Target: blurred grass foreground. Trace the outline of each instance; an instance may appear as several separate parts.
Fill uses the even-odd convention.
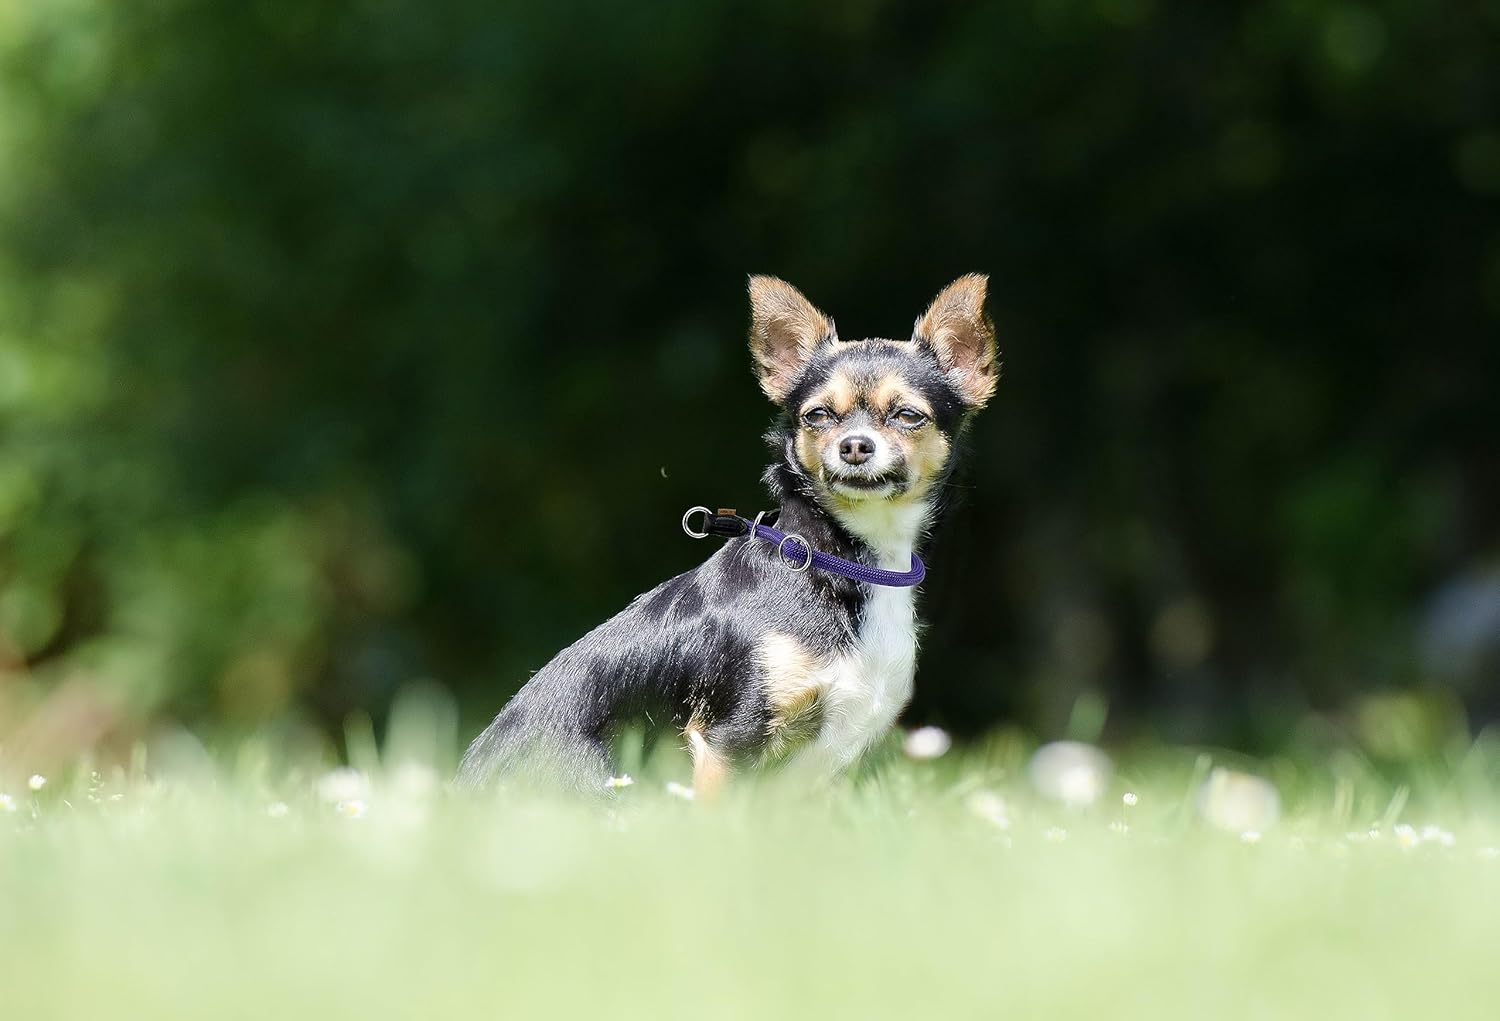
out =
[[[442,714],[413,701],[398,711],[381,750],[361,726],[349,735],[353,766],[295,762],[267,742],[248,742],[218,765],[193,748],[137,749],[132,767],[28,779],[0,796],[0,1006],[6,1019],[86,1018],[587,1017],[651,1018],[892,1017],[1491,1018],[1495,905],[1500,902],[1500,747],[1473,744],[1446,766],[1413,764],[1410,784],[1390,785],[1357,756],[1253,763],[1237,757],[1146,749],[1119,764],[1088,743],[1031,744],[1005,735],[957,752],[933,729],[895,739],[859,781],[817,793],[780,789],[773,778],[738,783],[714,806],[692,800],[685,759],[668,753],[633,763],[600,804],[541,800],[512,791],[469,802],[448,794],[443,781],[453,759]]]

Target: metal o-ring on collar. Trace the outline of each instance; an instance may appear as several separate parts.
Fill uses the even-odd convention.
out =
[[[688,509],[682,517],[682,530],[690,537],[697,539],[707,538],[709,534],[708,524],[712,517],[712,512],[709,508],[701,506],[695,506]],[[700,512],[704,517],[704,530],[700,532],[694,532],[688,523],[692,516]]]
[[[754,541],[760,538],[758,533],[762,520],[768,512],[763,510],[758,513],[753,521],[749,530],[749,540]]]
[[[777,546],[777,552],[793,573],[803,573],[811,566],[813,557],[811,547],[805,538],[795,533],[786,534]],[[794,539],[801,545],[806,554],[806,558],[799,566],[787,556],[784,547],[787,542]]]

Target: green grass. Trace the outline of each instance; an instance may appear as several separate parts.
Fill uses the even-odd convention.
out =
[[[688,803],[662,790],[681,763],[660,763],[602,807],[511,797],[475,803],[446,793],[431,767],[363,765],[376,778],[368,793],[286,766],[254,746],[223,767],[156,775],[145,763],[101,777],[56,778],[36,793],[7,780],[13,811],[0,812],[0,1018],[537,1018],[1454,1017],[1495,1017],[1491,978],[1500,937],[1500,813],[1492,796],[1495,759],[1476,752],[1397,787],[1348,756],[1262,763],[1282,790],[1282,817],[1256,837],[1218,830],[1200,818],[1204,757],[1167,751],[1135,756],[1091,806],[1070,808],[1041,799],[1025,772],[1026,747],[1004,740],[925,762],[890,757],[859,782],[812,794],[780,784],[741,784],[716,806]]]

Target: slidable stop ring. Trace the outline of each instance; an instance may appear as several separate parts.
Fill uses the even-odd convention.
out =
[[[811,566],[813,557],[812,548],[805,538],[795,533],[791,533],[784,536],[777,546],[777,552],[793,573],[803,573]],[[785,549],[786,542],[794,540],[801,546],[805,553],[805,560],[799,565],[788,555]]]

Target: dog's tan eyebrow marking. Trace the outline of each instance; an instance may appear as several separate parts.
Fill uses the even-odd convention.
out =
[[[919,397],[900,375],[891,375],[882,379],[873,390],[870,402],[871,408],[886,413],[892,412],[899,406],[910,407],[929,417],[933,414],[930,405]]]
[[[800,413],[805,414],[814,407],[824,406],[841,418],[846,415],[854,408],[859,396],[859,387],[845,372],[836,372],[829,379],[821,391],[803,404]]]

